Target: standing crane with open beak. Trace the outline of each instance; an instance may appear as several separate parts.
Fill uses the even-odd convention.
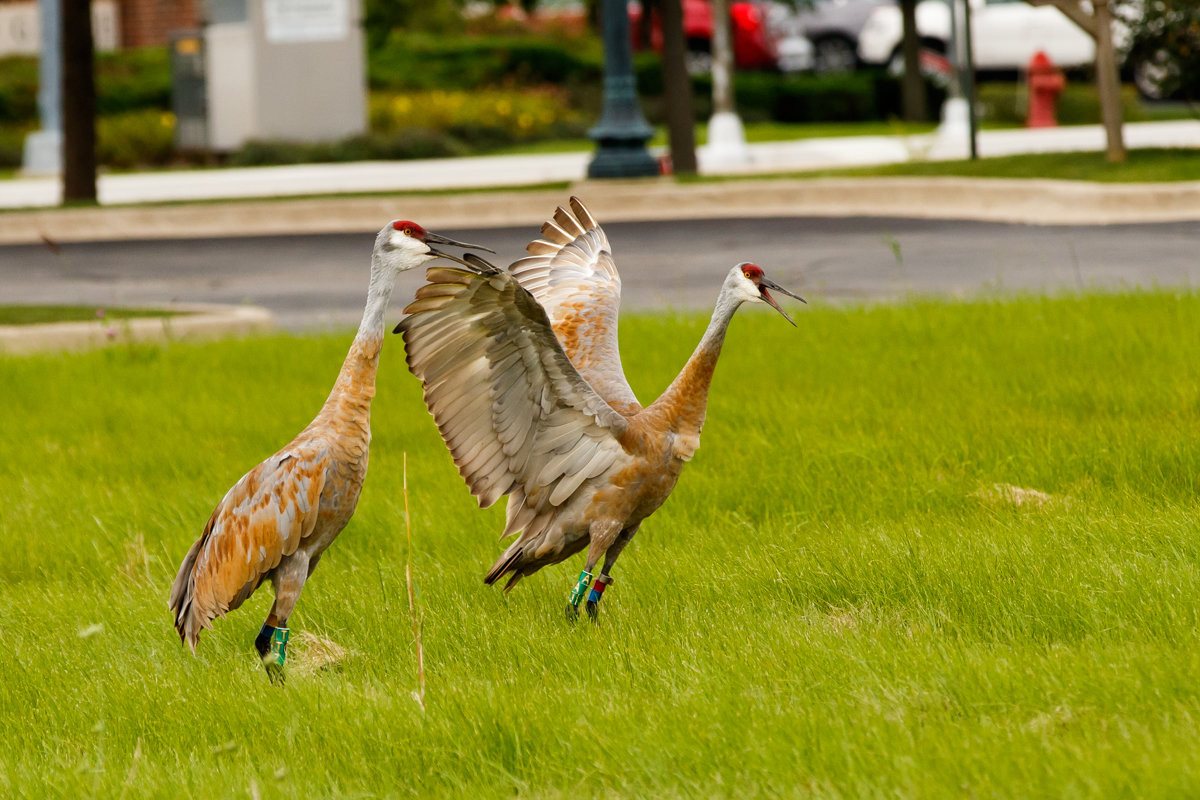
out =
[[[678,377],[651,406],[641,407],[626,380],[619,359],[617,328],[620,281],[605,234],[578,198],[570,198],[571,212],[560,208],[527,249],[530,254],[503,271],[471,253],[464,256],[471,269],[432,266],[396,331],[404,334],[409,368],[423,383],[425,401],[464,480],[483,508],[508,495],[506,525],[501,538],[520,533],[484,578],[488,585],[507,575],[506,592],[522,578],[587,548],[585,566],[569,595],[566,612],[572,620],[590,584],[586,610],[594,618],[616,560],[646,517],[659,508],[673,490],[683,466],[697,450],[712,377],[732,315],[744,302],[769,304],[791,322],[770,291],[801,299],[766,278],[761,267],[744,261],[728,272],[708,328]],[[604,566],[592,585],[594,569],[603,555]]]
[[[375,390],[377,368],[386,329],[384,317],[398,274],[440,257],[466,263],[434,248],[434,244],[488,250],[428,232],[414,222],[397,220],[380,230],[372,253],[370,282],[364,316],[333,388],[318,416],[288,445],[243,476],[218,504],[203,531],[184,559],[171,589],[169,603],[177,632],[194,652],[201,629],[212,627],[212,621],[239,606],[268,578],[275,591],[275,601],[254,644],[272,681],[282,682],[289,631],[286,624],[304,585],[321,556],[353,516],[367,470],[370,438],[370,406]]]

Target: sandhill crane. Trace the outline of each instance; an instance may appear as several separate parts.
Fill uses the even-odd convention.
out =
[[[202,533],[184,558],[168,599],[178,633],[194,652],[201,630],[242,603],[268,578],[274,587],[275,601],[254,644],[273,682],[282,682],[289,631],[286,624],[304,585],[322,555],[353,515],[367,470],[370,435],[370,403],[375,392],[376,372],[385,333],[384,315],[398,274],[439,257],[460,260],[433,248],[434,244],[483,249],[430,233],[414,222],[397,220],[380,230],[373,249],[367,302],[362,321],[333,388],[318,416],[292,442],[250,471],[234,485],[216,507]]]
[[[432,266],[396,331],[404,334],[409,368],[424,384],[424,398],[463,478],[483,508],[509,495],[503,537],[520,533],[484,578],[488,585],[507,575],[506,593],[523,577],[587,548],[585,566],[569,595],[565,613],[573,620],[601,555],[606,559],[585,606],[593,618],[618,556],[644,520],[668,498],[683,467],[697,450],[712,376],[731,317],[743,302],[770,304],[794,325],[768,290],[799,298],[766,278],[758,266],[744,261],[728,272],[708,328],[678,377],[651,406],[641,407],[623,375],[618,349],[617,327],[620,281],[605,234],[578,198],[570,198],[571,213],[560,207],[527,249],[530,254],[503,271],[470,253],[465,258],[473,269]]]

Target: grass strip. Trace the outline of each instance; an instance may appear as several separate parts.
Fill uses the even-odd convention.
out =
[[[43,305],[20,305],[6,306],[0,305],[0,325],[27,325],[48,323],[116,320],[155,317],[173,317],[188,313],[161,309],[113,307]]]

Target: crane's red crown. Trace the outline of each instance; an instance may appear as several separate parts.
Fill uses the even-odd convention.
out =
[[[763,277],[764,273],[760,267],[752,263],[746,263],[742,265],[742,273],[748,278],[756,282]]]
[[[392,223],[393,228],[421,241],[425,241],[426,233],[425,229],[417,223],[406,220],[397,220]]]

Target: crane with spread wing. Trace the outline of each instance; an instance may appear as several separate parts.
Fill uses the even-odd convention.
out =
[[[569,595],[566,613],[572,620],[589,585],[587,612],[594,618],[617,559],[645,519],[663,504],[699,445],[710,385],[730,320],[743,303],[766,303],[794,324],[770,293],[774,291],[803,300],[767,278],[759,266],[745,261],[733,267],[726,276],[710,322],[697,348],[667,390],[649,407],[640,405],[622,372],[617,333],[620,280],[605,233],[577,197],[570,199],[570,212],[560,207],[527,249],[530,254],[503,270],[470,253],[464,257],[470,268],[432,267],[396,331],[403,334],[409,368],[423,383],[424,399],[464,480],[483,508],[508,495],[505,537],[519,534],[486,575],[488,585],[507,576],[506,592],[523,577],[587,548],[585,566]],[[593,585],[593,573],[602,555],[605,562]]]

